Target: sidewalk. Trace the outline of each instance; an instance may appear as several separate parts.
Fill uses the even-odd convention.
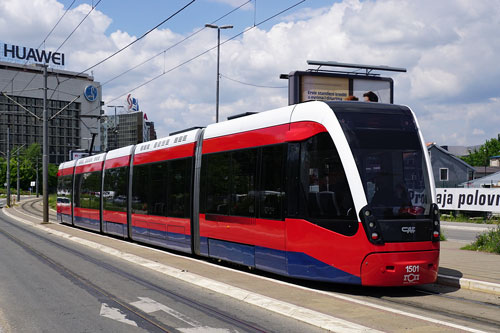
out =
[[[465,244],[460,242],[448,241],[441,242],[440,265],[438,283],[466,289],[477,290],[494,294],[500,295],[500,255],[475,251],[460,250]]]
[[[464,243],[452,241],[443,241],[441,245],[440,264],[438,280],[438,284],[448,285],[453,287],[474,290],[500,295],[500,255],[473,251],[460,250]],[[90,233],[60,225],[55,222],[55,212],[51,210],[50,219],[52,223],[45,226],[56,231],[60,231],[78,237],[93,241],[126,252],[131,250],[130,243],[121,241],[113,238]],[[27,216],[9,209],[9,213],[21,219],[26,220],[38,224],[40,219],[27,218]],[[186,269],[181,262],[184,261],[181,257],[171,261],[169,264],[180,269]],[[144,249],[140,250],[135,248],[134,254],[139,255],[143,253]],[[189,271],[194,271],[191,266]],[[214,272],[218,276],[220,273]]]

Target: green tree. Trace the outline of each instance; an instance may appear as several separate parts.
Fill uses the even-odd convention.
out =
[[[500,140],[493,138],[488,140],[476,150],[467,156],[461,157],[464,161],[473,166],[484,166],[489,164],[489,158],[492,156],[500,155]]]
[[[21,189],[26,191],[30,188],[31,182],[36,180],[37,164],[38,159],[39,185],[39,191],[42,192],[42,166],[41,155],[42,157],[40,146],[37,142],[27,147],[23,147],[19,149],[19,165],[20,187]],[[19,147],[13,147],[11,150],[10,169],[11,175],[11,188],[16,188],[17,176],[17,166],[18,160],[16,151]],[[49,185],[49,192],[55,192],[57,185],[57,177],[58,167],[57,165],[49,164],[49,177],[48,181]],[[0,188],[4,188],[4,184],[6,181],[6,159],[0,156]]]

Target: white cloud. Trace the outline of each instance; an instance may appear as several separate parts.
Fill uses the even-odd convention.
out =
[[[500,124],[499,68],[497,62],[500,51],[500,5],[494,0],[476,2],[448,0],[436,1],[387,0],[371,1],[345,0],[325,8],[300,10],[283,16],[281,22],[266,30],[255,28],[240,37],[221,46],[221,73],[230,78],[259,85],[282,86],[287,83],[279,78],[279,74],[307,68],[306,59],[405,67],[408,73],[399,74],[381,73],[393,76],[395,83],[395,101],[412,107],[419,119],[426,141],[435,141],[440,144],[477,144],[497,135]],[[215,46],[214,31],[207,30],[103,87],[104,101],[108,102],[166,71],[164,75],[131,93],[140,100],[141,107],[155,123],[159,134],[164,135],[176,130],[197,125],[206,125],[215,120],[215,100],[216,54],[215,49],[178,68],[173,68]],[[112,20],[96,8],[63,48],[67,54],[68,70],[79,71],[94,64],[135,39],[126,31],[106,32]],[[54,1],[3,0],[0,4],[0,31],[11,40],[5,42],[21,41],[26,45],[37,45],[63,13],[63,6]],[[222,120],[231,114],[268,109],[287,105],[287,90],[250,87],[222,78],[220,110]],[[95,79],[102,83],[159,53],[185,37],[169,29],[160,29],[94,70]],[[83,4],[69,12],[49,40],[50,47],[56,47],[91,8]],[[241,0],[213,0],[233,6],[241,5]],[[222,31],[222,42],[238,31]],[[117,100],[125,105],[125,96]]]
[[[480,129],[474,128],[472,132],[473,135],[483,135],[485,134],[484,130]]]

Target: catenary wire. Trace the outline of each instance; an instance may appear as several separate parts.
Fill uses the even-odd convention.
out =
[[[222,74],[220,74],[220,76],[234,82],[249,86],[260,88],[265,88],[280,89],[284,89],[289,87],[287,86],[272,86],[258,85],[241,81],[234,79]]]
[[[58,52],[59,50],[81,25],[94,10],[99,4],[102,0],[99,0],[96,4],[92,6],[90,10],[82,19],[78,24],[54,52]],[[31,79],[25,87],[24,89],[25,89],[29,86],[36,76],[40,74],[41,73],[36,73]],[[53,95],[54,95],[55,91],[54,91],[48,99],[52,99]],[[60,83],[58,82],[56,89],[58,88]]]
[[[77,0],[73,0],[73,1],[68,7],[63,14],[56,23],[44,39],[39,45],[37,48],[37,49],[41,47],[52,33],[67,13],[71,8],[75,2]],[[20,72],[16,72],[16,73],[12,79],[6,84],[2,90],[3,92],[7,86],[12,83],[19,73]],[[26,65],[28,61],[25,61],[24,65]],[[34,79],[31,79],[30,84],[31,82]]]
[[[202,31],[206,29],[206,27],[202,27],[204,28],[199,29],[183,39],[164,50],[151,57],[144,61],[127,70],[116,76],[106,81],[99,86],[101,87],[132,71],[148,62],[172,49],[180,44],[196,35]],[[211,25],[221,20],[239,9],[252,1],[253,0],[248,0],[219,18],[211,22]]]
[[[197,0],[191,0],[190,2],[173,14],[155,26],[145,33],[140,37],[131,42],[119,50],[118,50],[104,59],[100,61],[94,65],[60,82],[56,86],[56,90],[50,95],[50,100],[56,92],[59,86],[63,83],[77,76],[94,68],[115,56],[137,42],[142,39],[157,28],[175,16]]]
[[[168,70],[161,73],[146,81],[132,89],[130,89],[125,93],[119,96],[112,99],[104,104],[108,104],[115,101],[129,93],[134,91],[156,80],[164,75],[169,73],[180,67],[206,54],[216,48],[217,48],[217,45],[214,46],[195,56],[173,67]],[[280,15],[289,10],[305,2],[307,0],[302,0],[289,7],[269,17],[258,23],[254,26],[248,28],[228,39],[219,44],[222,45],[230,41],[259,26]],[[100,108],[100,105],[86,113],[87,114],[94,111],[98,108]]]
[[[115,56],[137,42],[145,37],[150,33],[163,24],[178,14],[196,1],[197,0],[191,0],[190,2],[180,9],[149,30],[140,37],[136,39],[107,57],[97,63],[82,71],[78,73],[73,75],[66,79],[59,83],[63,83],[94,68]]]

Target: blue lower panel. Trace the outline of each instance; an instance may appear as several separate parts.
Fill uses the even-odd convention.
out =
[[[200,254],[206,256],[210,255],[209,254],[208,245],[208,238],[204,237],[200,237]]]
[[[98,220],[75,216],[74,218],[74,222],[75,226],[79,226],[80,227],[97,231],[100,231],[100,221]]]
[[[293,277],[316,280],[334,282],[354,284],[361,284],[361,278],[348,273],[322,262],[303,253],[293,252],[287,252],[288,262],[288,274]]]
[[[283,275],[287,275],[287,263],[286,252],[278,250],[263,247],[259,247],[255,246],[255,260],[256,268],[275,273]]]
[[[71,215],[59,213],[57,213],[57,221],[63,223],[67,224],[71,224],[72,223],[71,219]]]
[[[190,235],[179,234],[137,227],[132,227],[132,240],[138,241],[166,248],[173,249],[189,253],[191,253],[191,240]]]
[[[312,280],[354,284],[361,284],[361,278],[329,265],[303,253],[295,252],[289,252],[267,248],[213,239],[209,239],[202,237],[200,240],[200,250],[201,254],[211,257],[221,259],[232,262],[291,277]]]
[[[104,225],[103,229],[105,233],[123,237],[127,237],[127,225],[124,224],[111,222],[107,221],[103,221]]]
[[[247,266],[254,267],[255,265],[255,247],[251,245],[248,245],[224,241],[213,239],[209,239],[208,242],[209,252],[209,256],[220,259],[233,262]]]

